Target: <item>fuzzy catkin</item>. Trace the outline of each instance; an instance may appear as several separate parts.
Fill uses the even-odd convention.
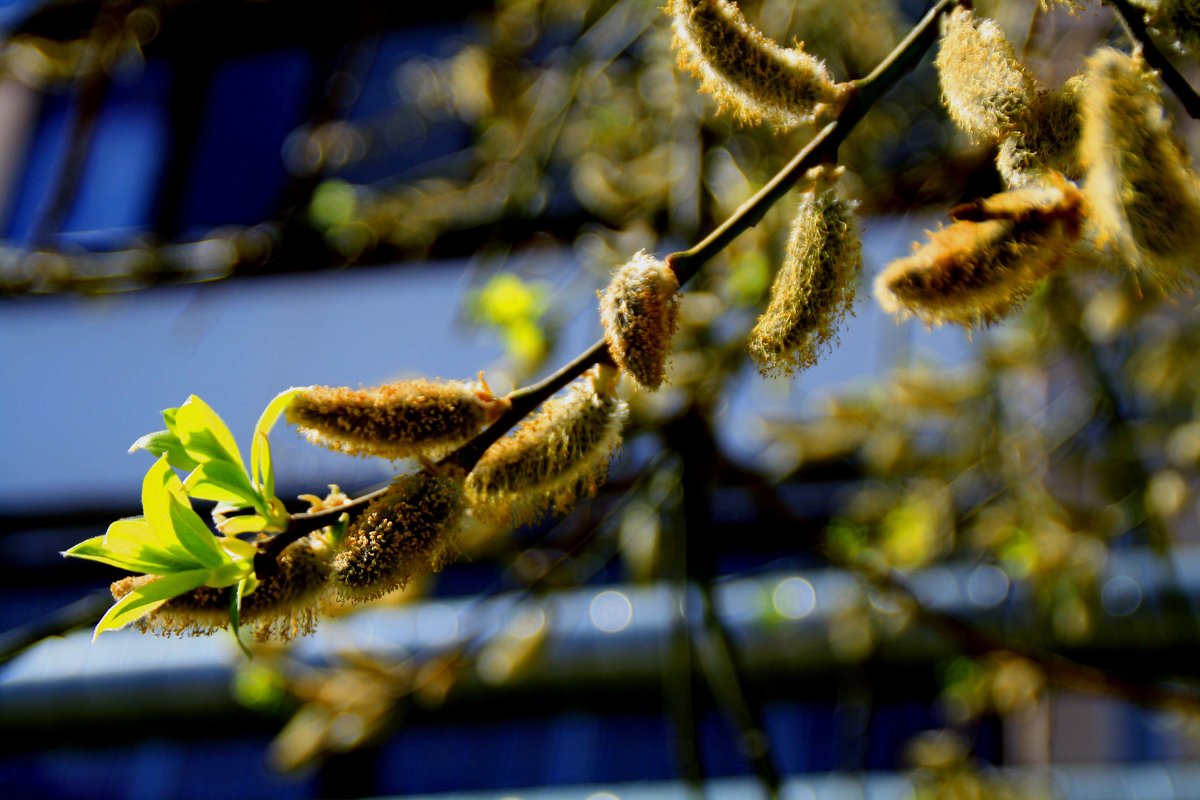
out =
[[[714,96],[723,107],[728,106],[741,121],[753,124],[765,119],[785,129],[810,122],[826,107],[839,105],[845,96],[842,88],[833,82],[822,61],[803,51],[801,47],[784,48],[771,40],[746,21],[738,7],[726,0],[670,0],[666,8],[673,18],[674,43],[680,66],[700,79],[702,90]]]
[[[356,390],[344,387],[312,387],[299,393],[286,410],[286,419],[313,443],[348,454],[396,459],[419,456],[436,459],[473,437],[501,411],[503,404],[481,383],[450,381],[441,382],[417,379]]]
[[[1029,296],[1036,286],[1064,262],[1081,230],[1082,198],[1078,190],[1060,178],[1055,182],[997,195],[956,209],[960,221],[929,234],[929,241],[910,256],[891,263],[875,280],[875,295],[884,310],[903,317],[916,316],[928,324],[956,323],[968,327],[996,322]]]
[[[664,381],[666,360],[678,322],[678,281],[672,269],[663,261],[655,258],[642,251],[617,269],[609,285],[600,296],[600,317],[611,356],[617,366],[629,375],[639,386],[654,390]]]
[[[439,571],[454,553],[454,541],[464,509],[463,497],[464,481],[461,470],[446,466],[440,473],[427,470],[400,477],[351,524],[333,561],[334,578],[339,599],[352,602],[372,600],[405,586],[413,578]]]
[[[1017,128],[1022,116],[1030,106],[1037,90],[1035,79],[1018,59],[1011,45],[997,24],[991,19],[978,20],[970,9],[959,7],[944,18],[939,48],[935,61],[945,106],[957,125],[973,139],[979,141],[996,140]]]
[[[768,306],[755,325],[748,343],[749,352],[762,374],[788,374],[812,366],[836,338],[838,325],[852,307],[862,263],[861,245],[851,203],[840,198],[831,182],[819,175],[814,189],[803,194],[798,212],[792,224],[784,261],[773,282]]]
[[[1090,57],[1082,112],[1083,126],[1081,151],[1086,170],[1085,192],[1097,238],[1103,244],[1111,243],[1132,269],[1149,276],[1166,289],[1194,285],[1200,249],[1200,188],[1184,152],[1163,112],[1157,78],[1139,59],[1105,47]]]
[[[276,573],[261,580],[255,590],[242,597],[240,621],[260,641],[271,639],[289,640],[298,635],[309,635],[314,631],[319,614],[330,602],[330,554],[324,543],[309,536],[292,543],[278,556]],[[168,600],[151,613],[133,623],[144,632],[152,632],[162,635],[209,635],[230,625],[231,587],[216,588],[205,586]],[[138,586],[152,580],[155,576],[132,576],[112,584],[112,595],[118,600]]]
[[[627,406],[613,394],[615,374],[611,369],[599,368],[573,383],[566,394],[547,401],[537,413],[524,421],[513,434],[498,441],[488,449],[467,478],[467,498],[474,516],[497,525],[512,527],[536,521],[550,510],[565,514],[580,495],[591,495],[605,479],[609,462],[619,447]]]
[[[1083,76],[1076,76],[1065,83],[1060,89],[1050,92],[1038,91],[1025,114],[1021,118],[1018,129],[1006,135],[1000,145],[996,159],[997,169],[1009,188],[1016,188],[1036,182],[1046,177],[1052,171],[1074,180],[1080,179],[1083,173],[1079,157],[1081,131],[1080,106],[1084,83]]]

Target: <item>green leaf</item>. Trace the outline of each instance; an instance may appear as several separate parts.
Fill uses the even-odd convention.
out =
[[[224,564],[210,571],[204,585],[219,588],[235,585],[253,574],[253,560],[235,560]]]
[[[181,482],[167,463],[166,457],[162,456],[149,470],[143,482],[142,500],[145,520],[150,529],[146,534],[147,544],[165,549],[173,553],[190,555],[194,560],[207,567],[214,567],[228,560],[217,544],[215,537],[203,521],[192,509]]]
[[[251,447],[251,472],[256,487],[263,491],[263,496],[268,499],[274,495],[274,479],[268,435],[279,418],[299,393],[307,387],[293,387],[278,394],[270,401],[262,413],[256,425]]]
[[[198,465],[197,461],[190,456],[177,436],[169,430],[163,430],[144,435],[134,442],[129,451],[145,450],[156,456],[166,455],[171,466],[185,471],[191,471]]]
[[[132,570],[158,574],[186,571],[204,566],[169,532],[165,535],[155,530],[143,516],[117,520],[110,525],[102,539],[102,548],[114,557],[140,561],[156,565],[156,569]]]
[[[103,631],[120,629],[150,613],[162,605],[165,601],[203,585],[209,574],[209,570],[199,569],[162,576],[133,590],[118,601],[107,611],[96,626],[93,637],[93,642]]]
[[[164,574],[181,571],[187,568],[174,561],[168,562],[151,553],[120,552],[109,549],[105,544],[106,536],[100,535],[86,540],[63,552],[64,556],[84,559],[106,564],[131,572],[154,574]]]
[[[199,561],[206,566],[212,568],[228,563],[230,559],[218,544],[215,536],[208,526],[188,504],[182,503],[172,496],[169,500],[169,508],[172,527],[178,539],[188,551]]]
[[[268,520],[260,514],[232,516],[219,524],[220,531],[227,536],[234,536],[240,534],[258,532],[265,530],[268,524]]]
[[[167,412],[163,413],[172,432],[177,435],[189,455],[200,463],[211,460],[230,461],[244,468],[244,463],[234,438],[224,421],[203,400],[192,394],[183,405],[176,409],[172,419],[168,419]]]
[[[265,512],[266,504],[252,485],[243,468],[237,464],[223,460],[212,460],[199,464],[187,478],[183,485],[188,495],[192,497],[231,504],[238,508],[250,506]]]
[[[240,614],[243,596],[249,593],[246,589],[247,584],[254,581],[253,577],[242,580],[238,583],[231,595],[230,609],[231,631],[238,645],[248,659],[253,659],[253,654],[240,636]]]

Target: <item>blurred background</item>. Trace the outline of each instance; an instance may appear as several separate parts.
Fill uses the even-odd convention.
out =
[[[958,202],[1000,191],[991,149],[971,144],[947,122],[929,60],[877,105],[842,148],[845,192],[859,203],[866,265],[855,314],[820,365],[791,379],[762,379],[746,361],[743,342],[765,300],[796,201],[786,200],[688,285],[668,386],[653,394],[629,392],[633,418],[606,486],[564,518],[512,533],[474,527],[461,533],[459,563],[389,599],[324,621],[315,636],[242,654],[230,636],[166,640],[124,631],[89,640],[116,571],[58,554],[137,509],[147,455],[125,450],[193,392],[217,409],[243,444],[269,398],[292,384],[369,385],[416,375],[463,379],[482,371],[498,393],[550,372],[599,336],[594,297],[612,268],[642,248],[661,255],[696,241],[745,200],[812,135],[740,127],[675,69],[668,19],[653,0],[450,0],[427,4],[261,0],[25,0],[0,6],[0,550],[8,578],[0,589],[0,791],[9,798],[295,797],[756,798],[1200,797],[1198,469],[1200,462],[1200,316],[1102,255],[1080,254],[1006,323],[970,335],[885,319],[869,296],[869,279]],[[800,38],[843,80],[866,75],[925,9],[889,0],[746,0],[746,14],[779,42]],[[1076,16],[1017,2],[976,7],[996,17],[1046,86],[1058,86],[1099,42],[1123,43],[1105,7]],[[282,427],[272,436],[282,496],[371,489],[411,466],[321,452]]]

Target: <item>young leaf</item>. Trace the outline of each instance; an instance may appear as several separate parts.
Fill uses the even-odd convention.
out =
[[[195,498],[227,503],[236,508],[253,507],[262,512],[266,512],[266,504],[252,485],[244,470],[240,465],[224,460],[213,460],[202,463],[192,471],[183,484],[188,495]]]
[[[228,537],[246,533],[255,533],[265,530],[268,525],[268,520],[260,514],[246,514],[228,518],[217,524],[221,533]]]
[[[155,529],[143,516],[114,521],[108,528],[103,538],[102,545],[107,552],[116,556],[131,558],[155,563],[162,568],[151,571],[155,574],[184,571],[204,566],[179,543],[169,530]]]
[[[164,419],[168,419],[168,426],[179,439],[190,456],[202,463],[209,460],[230,461],[244,468],[244,463],[234,438],[224,421],[204,401],[192,394],[184,404],[174,411],[173,417],[168,418],[168,412],[164,412]]]
[[[86,540],[63,552],[63,556],[85,559],[107,564],[127,571],[151,574],[164,574],[181,571],[196,566],[192,564],[183,565],[166,554],[156,552],[148,548],[143,548],[139,551],[126,552],[113,550],[106,546],[106,535],[100,535]]]
[[[166,455],[171,466],[184,471],[191,471],[198,465],[197,461],[190,456],[177,436],[169,430],[163,430],[150,433],[143,436],[134,442],[128,451],[146,450],[156,457]]]
[[[120,629],[155,610],[167,600],[203,585],[211,572],[206,569],[197,569],[163,576],[132,590],[112,606],[101,619],[95,628],[93,642],[103,631]]]
[[[212,533],[191,507],[180,481],[162,456],[148,471],[143,483],[142,499],[145,518],[149,530],[145,532],[147,544],[164,549],[186,560],[191,559],[206,567],[214,567],[226,561]]]
[[[270,454],[268,435],[276,422],[297,395],[309,387],[293,387],[278,394],[271,400],[261,415],[256,425],[251,448],[251,474],[257,487],[262,490],[265,497],[269,498],[274,495],[274,479]]]

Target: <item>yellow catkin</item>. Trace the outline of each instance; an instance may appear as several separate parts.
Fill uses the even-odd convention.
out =
[[[1000,145],[996,159],[997,169],[1009,188],[1015,188],[1039,181],[1052,171],[1074,180],[1080,179],[1083,173],[1079,153],[1081,131],[1080,106],[1084,80],[1083,76],[1076,76],[1054,92],[1039,91],[1021,120],[1018,129],[1006,135]]]
[[[666,360],[677,325],[679,284],[674,272],[666,263],[647,254],[643,251],[618,268],[606,290],[600,294],[600,316],[610,354],[615,363],[641,386],[648,389],[655,389],[664,381]]]
[[[289,640],[298,635],[308,635],[314,631],[321,611],[331,601],[329,551],[321,541],[306,536],[286,547],[277,560],[278,572],[261,580],[255,590],[243,597],[239,621],[260,641],[271,639]],[[169,600],[135,623],[143,632],[153,632],[162,635],[209,635],[230,625],[231,588],[201,587],[185,594]],[[114,598],[119,599],[136,587],[152,580],[156,576],[134,576],[114,583],[111,588]]]
[[[989,19],[978,20],[970,9],[959,7],[944,18],[940,43],[935,62],[942,90],[943,101],[953,119],[961,129],[977,141],[995,141],[1016,128],[1037,92],[1036,80],[1017,58],[1012,46],[996,23]]]
[[[400,477],[351,524],[333,561],[335,583],[339,599],[352,602],[372,600],[405,586],[412,579],[440,570],[454,555],[454,543],[464,508],[463,496],[464,480],[460,470],[447,466],[439,472],[427,470]]]
[[[681,67],[693,73],[700,81],[702,90],[714,96],[724,107],[728,106],[741,121],[751,123],[767,120],[783,128],[791,128],[812,121],[825,107],[837,107],[844,99],[844,88],[833,82],[822,61],[805,52],[800,45],[790,48],[781,47],[748,23],[737,6],[725,0],[670,0],[666,9],[673,18],[674,43]]]
[[[356,390],[344,387],[311,387],[298,394],[286,411],[287,420],[315,444],[352,455],[377,456],[393,459],[421,456],[436,459],[473,437],[503,410],[504,402],[495,398],[485,384],[454,381],[441,382],[417,379]]]
[[[822,169],[814,178],[816,186],[802,195],[800,207],[792,225],[784,261],[774,280],[768,306],[755,325],[748,343],[749,353],[763,374],[787,374],[812,366],[836,338],[838,325],[851,308],[862,263],[861,246],[852,204],[838,196],[832,181],[841,172]]]
[[[914,315],[928,324],[956,323],[968,327],[995,322],[1027,298],[1040,281],[1061,266],[1081,231],[1082,196],[1073,186],[1060,178],[1051,182],[995,196],[954,209],[960,221],[930,234],[928,243],[916,248],[912,256],[892,262],[875,280],[875,295],[885,311],[905,317]]]
[[[566,513],[580,495],[592,495],[604,480],[610,460],[620,445],[622,428],[627,412],[626,405],[614,395],[615,370],[598,368],[573,384],[566,394],[547,401],[538,412],[520,425],[513,435],[503,438],[490,447],[467,478],[467,497],[473,514],[478,518],[498,525],[510,527],[535,521],[550,511]]]
[[[1163,112],[1157,79],[1139,59],[1105,47],[1088,59],[1087,87],[1083,98],[1081,155],[1086,169],[1085,189],[1091,220],[1101,244],[1111,244],[1131,268],[1150,276],[1165,289],[1194,285],[1200,248],[1200,189],[1184,152]]]

